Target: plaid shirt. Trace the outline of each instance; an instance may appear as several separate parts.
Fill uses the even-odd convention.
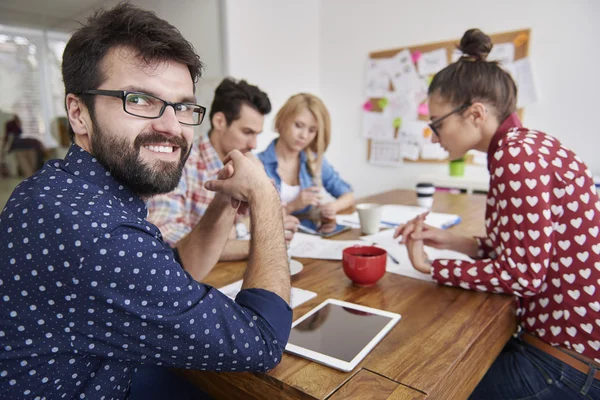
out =
[[[213,198],[215,193],[204,188],[204,183],[209,180],[216,179],[219,170],[223,168],[223,164],[214,148],[210,142],[208,135],[202,135],[193,145],[190,155],[185,165],[181,179],[176,189],[169,193],[151,197],[147,202],[148,214],[148,221],[156,225],[160,230],[164,238],[169,244],[174,245],[187,234],[197,225]]]

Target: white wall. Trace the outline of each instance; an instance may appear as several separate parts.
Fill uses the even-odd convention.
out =
[[[364,62],[369,52],[378,50],[458,38],[469,28],[478,27],[488,34],[531,27],[530,53],[540,101],[525,109],[525,125],[554,135],[578,153],[596,175],[600,175],[600,158],[596,155],[600,147],[600,139],[597,116],[600,110],[600,104],[597,100],[600,89],[600,80],[596,79],[597,67],[600,63],[600,2],[593,0],[553,1],[541,0],[463,0],[459,1],[433,0],[408,1],[390,0],[325,0],[320,3],[320,92],[332,115],[333,127],[333,138],[327,157],[354,186],[359,196],[370,194],[396,187],[411,187],[419,173],[447,174],[447,165],[406,164],[400,168],[371,167],[366,160],[366,140],[360,138],[361,106],[363,102]]]
[[[139,7],[155,12],[160,18],[164,19],[180,30],[183,36],[192,43],[205,65],[204,77],[223,77],[223,54],[222,31],[219,0],[178,0],[174,2],[163,0],[130,0],[131,3]],[[52,29],[70,32],[81,26],[78,22],[85,22],[85,18],[92,14],[94,10],[100,6],[100,4],[79,15],[74,16],[64,23]],[[111,0],[101,3],[102,8],[108,9],[117,4],[119,0]]]
[[[289,0],[226,0],[224,5],[226,30],[225,45],[226,74],[238,79],[246,79],[249,83],[257,85],[269,95],[273,108],[272,113],[266,118],[264,133],[259,136],[258,150],[263,150],[276,135],[272,131],[272,120],[277,111],[291,95],[302,91],[320,94],[320,51],[319,16],[321,0],[305,0],[301,1]]]

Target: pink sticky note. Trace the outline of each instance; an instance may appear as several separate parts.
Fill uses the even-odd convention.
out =
[[[370,101],[366,101],[363,105],[363,110],[367,111],[371,111],[373,108],[373,106]]]
[[[421,115],[425,116],[429,115],[428,104],[429,103],[423,103],[419,105],[418,110],[418,114]]]
[[[420,51],[416,51],[411,54],[413,63],[417,63],[421,56],[421,52]]]

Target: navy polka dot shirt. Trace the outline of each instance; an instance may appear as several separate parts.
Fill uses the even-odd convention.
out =
[[[141,364],[215,371],[266,371],[278,364],[289,335],[292,317],[292,310],[278,295],[261,289],[242,290],[234,302],[212,287],[194,281],[178,262],[177,254],[163,241],[159,229],[146,221],[147,210],[142,200],[117,181],[88,152],[73,144],[65,160],[49,161],[43,169],[16,188],[0,217],[0,398],[79,398],[122,399],[126,397],[133,372]]]

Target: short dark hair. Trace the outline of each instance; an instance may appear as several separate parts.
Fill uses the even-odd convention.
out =
[[[138,8],[126,2],[122,2],[109,10],[100,9],[87,19],[87,23],[77,30],[66,45],[63,55],[62,72],[65,89],[65,94],[75,94],[94,89],[101,85],[106,78],[101,63],[110,49],[117,47],[129,47],[136,51],[139,59],[146,63],[165,61],[174,61],[188,66],[193,82],[197,82],[202,73],[203,65],[192,44],[185,39],[177,28],[160,18],[153,12]],[[94,104],[92,96],[82,96],[82,100],[93,115]],[[69,136],[72,141],[75,134],[69,124]]]
[[[221,112],[224,114],[228,125],[240,117],[240,111],[242,104],[246,104],[262,114],[265,115],[271,112],[271,103],[266,93],[262,91],[256,86],[250,84],[244,80],[237,81],[229,77],[223,80],[216,89],[210,111],[209,117],[212,131],[212,118],[216,112]]]
[[[511,114],[516,111],[517,97],[517,87],[510,74],[500,67],[496,61],[485,61],[492,48],[491,38],[478,29],[471,29],[466,31],[458,47],[463,54],[459,60],[449,65],[436,74],[431,83],[428,91],[429,95],[437,94],[454,105],[458,106],[476,101],[487,101],[496,108],[500,124]]]

